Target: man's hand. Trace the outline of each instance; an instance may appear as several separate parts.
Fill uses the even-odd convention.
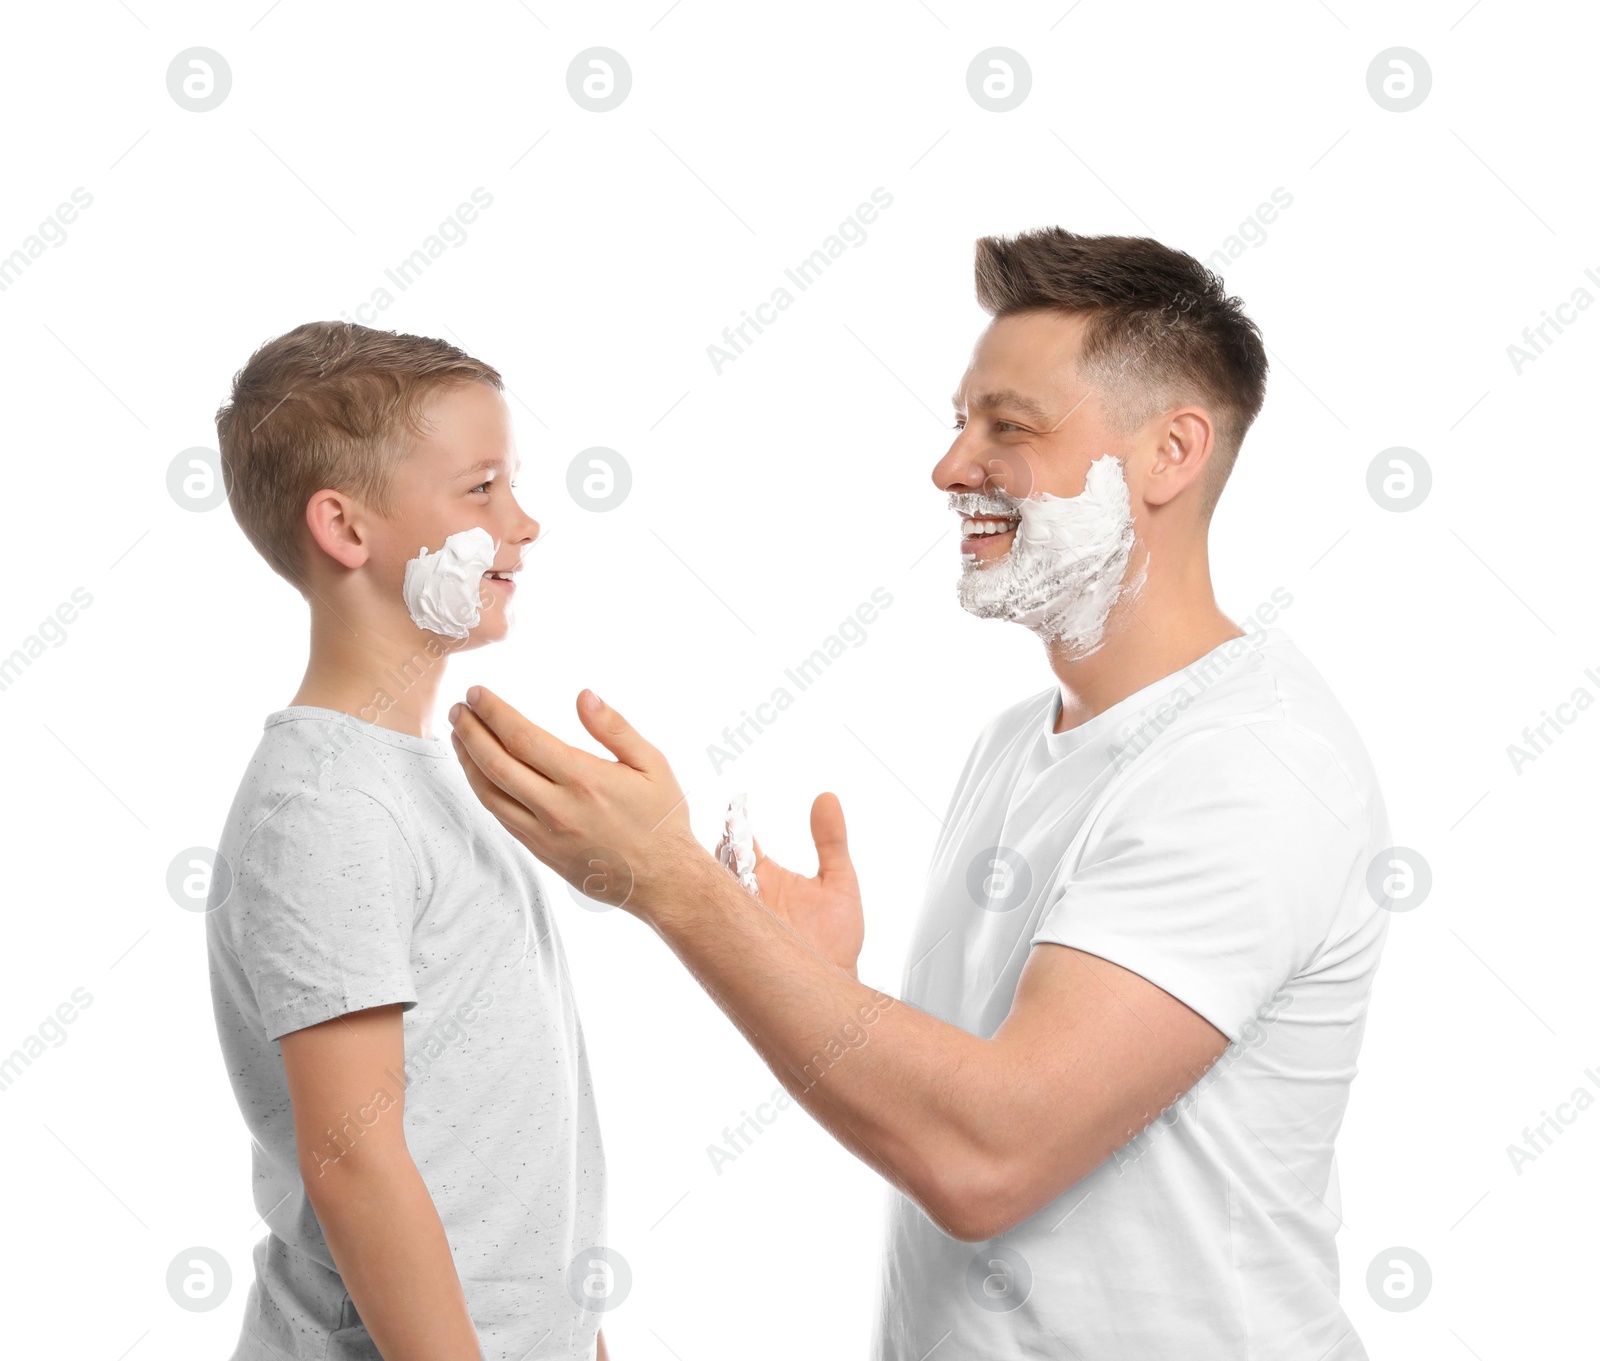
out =
[[[818,796],[811,809],[811,830],[818,857],[818,873],[810,879],[785,868],[763,853],[759,839],[754,839],[755,869],[762,902],[822,955],[854,977],[864,937],[864,921],[858,880],[849,856],[844,817],[838,798],[829,792]]]
[[[610,762],[568,745],[538,727],[488,689],[474,686],[467,693],[468,703],[451,708],[452,741],[472,789],[503,826],[545,864],[592,897],[643,915],[663,897],[682,889],[684,865],[697,859],[715,863],[692,834],[686,800],[663,754],[643,739],[620,715],[587,689],[578,697],[577,712],[585,728],[618,758]]]

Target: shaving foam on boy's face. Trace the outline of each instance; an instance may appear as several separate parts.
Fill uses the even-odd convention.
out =
[[[1004,619],[1023,624],[1076,659],[1092,654],[1102,645],[1109,614],[1119,599],[1135,595],[1144,582],[1144,566],[1126,586],[1122,583],[1136,541],[1129,492],[1120,459],[1105,454],[1090,465],[1082,494],[1062,498],[1041,492],[1019,498],[999,490],[949,494],[950,508],[980,521],[1012,521],[1010,548],[1003,555],[981,558],[977,553],[964,553],[958,595],[962,606],[978,617]],[[964,533],[974,528],[967,520]]]
[[[480,623],[485,573],[493,568],[497,546],[488,531],[479,526],[449,535],[436,553],[423,546],[418,556],[406,562],[402,595],[411,618],[418,628],[462,640]]]

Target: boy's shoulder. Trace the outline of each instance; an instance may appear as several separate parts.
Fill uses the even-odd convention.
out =
[[[430,741],[388,731],[338,711],[312,706],[293,706],[270,713],[264,720],[262,734],[241,778],[218,850],[233,860],[267,823],[289,817],[299,820],[391,819],[404,827],[409,802],[402,768],[410,755],[437,756]]]

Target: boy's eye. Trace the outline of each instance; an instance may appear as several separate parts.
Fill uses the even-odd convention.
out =
[[[487,493],[490,485],[490,481],[486,481],[470,489],[471,493],[483,492]]]

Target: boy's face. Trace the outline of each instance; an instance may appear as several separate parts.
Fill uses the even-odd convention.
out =
[[[496,546],[492,571],[512,571],[520,567],[523,549],[537,538],[541,527],[521,509],[512,491],[512,478],[520,466],[514,449],[509,412],[501,393],[487,383],[471,382],[442,389],[425,402],[422,413],[428,434],[416,442],[413,452],[396,468],[392,489],[395,509],[372,545],[372,563],[383,581],[393,583],[395,601],[400,602],[406,562],[425,548],[435,554],[450,535],[475,527],[486,529]],[[486,578],[481,582],[479,624],[455,647],[465,651],[508,636],[514,583]]]

